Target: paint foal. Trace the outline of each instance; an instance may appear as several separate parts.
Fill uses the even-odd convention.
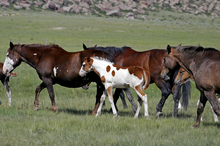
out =
[[[144,89],[148,88],[150,81],[149,71],[144,71],[144,69],[143,68],[135,66],[127,67],[121,67],[117,66],[110,62],[96,57],[87,57],[83,63],[79,73],[80,76],[85,76],[88,72],[93,71],[98,74],[101,80],[104,85],[108,95],[109,101],[110,101],[113,112],[113,116],[115,117],[117,116],[117,112],[115,106],[113,102],[112,89],[115,88],[126,88],[130,87],[134,89],[138,96],[138,107],[136,112],[134,118],[138,117],[142,102],[144,102],[144,107],[145,111],[144,116],[148,118],[149,117],[148,110],[147,96],[143,91],[142,89]],[[105,99],[105,95],[103,95],[101,99],[101,102],[97,112],[97,117],[101,112],[102,104]]]

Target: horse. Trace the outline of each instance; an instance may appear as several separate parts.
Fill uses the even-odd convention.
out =
[[[197,110],[197,116],[196,121],[192,127],[196,128],[200,126],[201,117],[205,107],[207,100],[209,101],[214,111],[217,116],[220,116],[220,110],[218,101],[215,95],[220,93],[220,80],[219,76],[220,66],[220,51],[217,50],[213,48],[204,48],[200,46],[180,46],[172,47],[168,45],[167,48],[167,54],[168,55],[164,56],[165,64],[164,62],[165,67],[168,63],[167,64],[166,60],[170,58],[174,61],[174,63],[179,65],[180,66],[191,75],[194,81],[195,81],[196,87],[200,92],[200,98]],[[176,67],[177,66],[171,66],[167,65],[172,69]]]
[[[175,71],[171,76],[172,79],[164,81],[160,76],[160,75],[163,65],[163,58],[166,53],[166,50],[158,49],[156,49],[140,52],[134,50],[129,47],[124,47],[120,48],[114,47],[91,47],[87,48],[85,44],[83,44],[84,51],[85,50],[95,49],[100,50],[113,54],[113,56],[115,64],[123,67],[134,66],[139,66],[145,69],[150,71],[150,84],[155,83],[157,87],[161,90],[162,94],[162,97],[156,107],[156,116],[159,116],[163,114],[162,109],[164,105],[166,100],[171,93],[173,94],[174,103],[174,107],[173,116],[177,118],[178,112],[178,110],[179,100],[181,96],[180,90],[181,86],[179,85],[174,84],[175,75],[177,74],[178,70]],[[190,87],[188,83],[181,85],[187,90],[183,90],[182,94],[187,96],[183,96],[184,106],[185,107],[187,107],[188,103],[184,101],[188,101],[188,96],[190,91]],[[133,109],[135,109],[134,107],[136,106],[133,100],[131,93],[130,93],[128,97],[128,93],[126,93],[129,100],[132,104]],[[118,96],[114,96],[114,101],[115,105],[116,105],[118,98]],[[116,89],[116,94],[119,94],[121,91],[121,89]]]
[[[135,66],[125,67],[121,67],[116,65],[111,62],[105,60],[105,59],[94,57],[87,57],[83,63],[79,73],[79,75],[83,77],[84,76],[88,73],[92,71],[93,71],[99,76],[101,80],[104,85],[108,95],[109,101],[110,101],[113,113],[113,117],[117,117],[117,112],[113,102],[112,89],[115,88],[126,88],[131,87],[137,93],[138,97],[138,107],[136,112],[134,118],[137,118],[139,114],[141,108],[142,102],[144,103],[144,107],[145,111],[144,115],[148,118],[149,117],[148,110],[147,95],[142,91],[148,88],[150,81],[149,71],[145,71],[143,68]],[[102,96],[100,105],[99,106],[96,116],[100,115],[103,102],[105,100],[105,96]]]
[[[176,77],[174,82],[177,84],[183,84],[185,82],[190,79],[193,81],[194,81],[193,77],[181,67]],[[219,122],[217,115],[215,114],[211,106],[210,104],[210,106],[211,110],[213,114],[214,120],[215,122]],[[220,99],[218,96],[218,101],[220,104]],[[197,105],[198,107],[199,101],[198,99]],[[203,119],[201,116],[201,121],[203,121]]]
[[[11,92],[9,84],[9,76],[5,76],[7,75],[3,74],[2,69],[3,71],[3,64],[4,63],[0,62],[0,79],[6,90],[6,91],[8,98],[8,103],[10,107],[11,105]],[[14,77],[18,74],[14,72],[13,74],[13,72],[9,75]]]
[[[95,54],[100,57],[104,57],[108,60],[113,61],[111,54],[98,50],[89,50],[77,52],[68,52],[63,49],[59,46],[54,44],[50,45],[34,44],[19,44],[15,45],[10,41],[10,47],[7,51],[6,57],[3,68],[3,74],[8,75],[17,67],[23,62],[28,64],[35,69],[39,77],[43,82],[37,87],[35,91],[34,110],[39,109],[39,95],[41,91],[45,88],[47,88],[51,100],[52,106],[52,111],[57,113],[58,109],[56,105],[54,92],[53,87],[54,84],[58,84],[65,87],[74,88],[81,87],[85,85],[90,82],[97,82],[97,89],[96,102],[93,111],[95,114],[99,105],[101,96],[104,90],[104,87],[99,77],[93,72],[89,73],[86,77],[82,77],[78,74],[85,57]]]

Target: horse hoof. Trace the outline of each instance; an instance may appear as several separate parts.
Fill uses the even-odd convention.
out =
[[[164,114],[161,112],[157,112],[156,115],[156,117],[162,116]]]
[[[149,119],[149,116],[145,116],[146,119]]]
[[[116,118],[117,116],[117,114],[115,114],[114,113],[113,118]]]
[[[85,85],[81,87],[85,90],[89,89],[89,86]]]
[[[34,111],[37,111],[38,109],[39,108],[34,108]]]

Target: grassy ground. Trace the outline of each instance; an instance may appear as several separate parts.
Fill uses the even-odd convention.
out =
[[[156,106],[161,96],[160,90],[153,84],[145,91],[148,95],[150,119],[144,119],[142,107],[139,119],[133,119],[133,114],[131,106],[128,102],[128,109],[123,109],[121,102],[118,102],[119,111],[119,117],[112,119],[112,114],[108,112],[110,105],[108,101],[102,111],[102,115],[96,118],[90,114],[94,106],[96,89],[95,84],[91,85],[89,90],[84,90],[81,88],[67,88],[56,85],[54,87],[57,105],[60,111],[56,114],[51,112],[51,103],[46,89],[40,93],[40,111],[33,111],[33,105],[35,89],[41,82],[34,69],[24,63],[14,70],[18,73],[17,77],[10,78],[10,82],[12,93],[12,106],[8,107],[8,101],[4,87],[0,85],[0,98],[2,103],[0,107],[0,145],[217,145],[220,143],[219,136],[220,123],[214,123],[210,108],[208,103],[203,115],[204,120],[199,129],[193,129],[189,127],[195,122],[196,114],[196,103],[199,98],[199,92],[195,88],[192,81],[192,96],[189,102],[188,110],[180,112],[179,118],[172,118],[173,104],[172,96],[169,97],[163,109],[164,115],[159,118],[155,118]],[[72,15],[66,15],[52,12],[14,11],[0,9],[0,61],[4,62],[5,56],[10,40],[14,43],[37,43],[46,44],[55,43],[69,51],[81,51],[84,42],[88,47],[91,41],[91,46],[97,44],[100,46],[114,46],[121,47],[125,45],[132,47],[139,51],[149,50],[155,48],[165,49],[167,45],[177,45],[181,43],[184,45],[198,45],[220,49],[219,44],[220,33],[219,32],[219,19],[213,19],[169,12],[149,13],[148,21],[137,20],[133,21],[114,18],[103,18],[90,16]]]

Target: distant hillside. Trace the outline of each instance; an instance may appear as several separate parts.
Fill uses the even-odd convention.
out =
[[[0,0],[0,6],[6,8],[12,9],[16,9],[37,10],[46,9],[63,13],[70,13],[90,15],[104,16],[108,16],[121,17],[127,19],[142,19],[147,20],[147,16],[149,11],[156,11],[165,10],[177,12],[182,13],[188,13],[196,15],[209,16],[215,18],[220,16],[220,1],[216,0]]]

